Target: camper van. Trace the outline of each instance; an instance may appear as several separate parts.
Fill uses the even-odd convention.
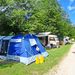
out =
[[[59,46],[59,41],[57,35],[48,35],[48,44],[50,44],[52,48],[54,47],[58,48]]]
[[[53,47],[57,47],[58,49],[59,45],[59,41],[57,35],[51,35],[51,32],[43,32],[45,33],[40,33],[37,35],[36,35],[39,39],[44,47],[53,48]]]
[[[72,43],[71,42],[70,37],[66,36],[65,36],[63,40],[65,45],[68,44]]]

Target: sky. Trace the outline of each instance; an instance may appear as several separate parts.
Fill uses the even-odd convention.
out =
[[[71,19],[72,24],[74,24],[75,26],[75,0],[57,0],[63,9],[68,13],[69,17],[70,21]]]

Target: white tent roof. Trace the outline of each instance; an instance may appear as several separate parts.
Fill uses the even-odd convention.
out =
[[[39,34],[35,36],[40,37],[48,36],[48,35],[52,33],[50,32],[45,32],[41,33],[39,33]]]

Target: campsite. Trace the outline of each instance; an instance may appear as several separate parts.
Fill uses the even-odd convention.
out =
[[[75,12],[72,12],[75,10],[74,6],[75,4],[75,0],[36,0],[0,0],[0,75],[63,75],[67,75],[71,74],[69,72],[71,71],[71,73],[73,72],[73,75],[75,74],[75,72],[70,69],[70,65],[68,65],[65,63],[71,63],[72,67],[71,67],[73,70],[74,66],[74,60],[73,60],[75,56],[74,57],[75,50],[74,52],[75,44],[75,16],[74,18]],[[63,72],[62,71],[67,71],[65,72],[61,73]],[[62,68],[63,66],[65,67],[63,68]],[[58,66],[57,68],[55,67]],[[61,68],[61,70],[59,69]],[[60,65],[61,64],[63,65]],[[65,65],[66,64],[66,67]]]
[[[42,64],[35,64],[35,62],[27,66],[27,65],[17,62],[9,61],[1,61],[0,59],[0,74],[3,75],[13,75],[14,72],[14,75],[17,75],[15,74],[20,75],[25,75],[23,74],[28,75],[42,75],[48,71],[50,70],[48,69],[50,69],[56,65],[58,62],[59,64],[59,62],[64,55],[65,54],[66,54],[71,46],[72,45],[65,45],[67,46],[63,46],[58,49],[57,48],[55,49],[47,50],[47,51],[49,55],[50,56],[46,57],[45,62]]]
[[[64,44],[59,48],[53,48],[55,49],[48,48],[44,48],[37,36],[33,34],[26,34],[25,36],[20,34],[19,35],[13,36],[5,36],[3,37],[2,35],[1,39],[2,39],[0,42],[1,45],[0,50],[0,55],[1,53],[0,58],[1,58],[0,61],[0,69],[2,68],[2,70],[0,70],[1,73],[3,75],[3,70],[4,71],[7,71],[5,72],[4,73],[4,75],[6,75],[6,72],[10,71],[8,72],[10,73],[7,75],[11,75],[10,74],[13,75],[12,71],[13,73],[14,71],[14,75],[18,74],[18,75],[22,74],[20,75],[24,75],[24,72],[27,75],[35,75],[33,74],[37,75],[39,75],[37,74],[42,75],[48,71],[48,69],[50,69],[56,65],[61,59],[64,55],[66,55],[71,45],[72,44],[64,45]],[[41,60],[43,59],[39,60],[43,62],[41,63],[37,60],[36,59],[36,58],[41,56],[41,55],[45,57],[43,61]],[[19,69],[19,73],[18,71]],[[27,71],[28,70],[30,71]],[[40,74],[39,73],[40,71]]]

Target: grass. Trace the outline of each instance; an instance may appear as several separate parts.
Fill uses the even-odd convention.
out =
[[[63,46],[59,47],[61,48],[50,49],[52,50],[47,50],[49,54],[49,56],[45,58],[45,62],[42,64],[38,64],[38,65],[34,63],[31,64],[27,66],[24,64],[23,64],[16,62],[8,61],[4,61],[0,60],[0,75],[42,75],[47,72],[47,71],[53,67],[57,64],[59,63],[59,62],[65,54],[67,54],[71,46],[72,45],[67,45]]]

